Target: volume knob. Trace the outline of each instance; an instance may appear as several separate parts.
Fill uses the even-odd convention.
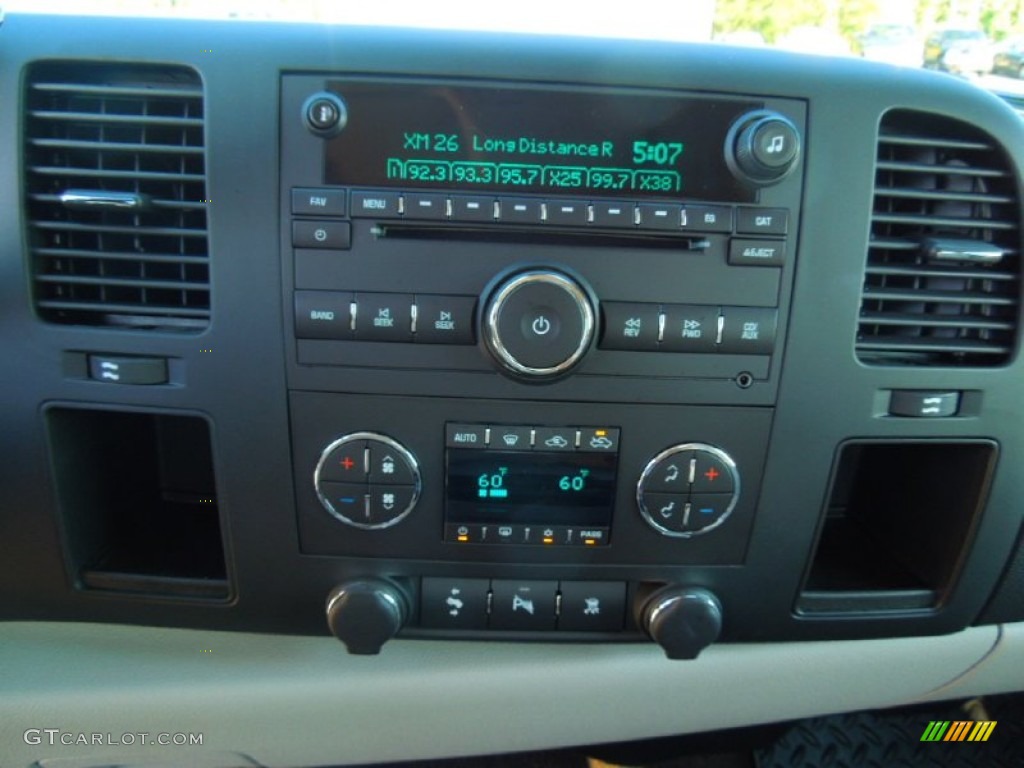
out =
[[[799,159],[801,148],[801,142],[798,130],[790,120],[779,113],[768,111],[759,111],[747,114],[734,125],[727,139],[726,156],[729,167],[739,179],[753,186],[767,186],[779,182],[793,171]]]
[[[559,271],[546,269],[534,269],[515,274],[499,283],[488,300],[482,318],[482,334],[486,347],[498,364],[508,373],[521,379],[544,380],[564,375],[577,365],[593,344],[596,326],[594,305],[589,295],[579,281]]]

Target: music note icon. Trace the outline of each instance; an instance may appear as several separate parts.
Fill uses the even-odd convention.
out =
[[[771,154],[780,153],[784,151],[785,145],[785,137],[782,135],[777,135],[772,138],[770,144],[765,150],[766,153]]]

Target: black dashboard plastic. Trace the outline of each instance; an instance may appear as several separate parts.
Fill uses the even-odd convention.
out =
[[[24,189],[26,124],[21,107],[0,116],[0,144],[15,161],[0,165],[0,344],[8,356],[0,374],[3,395],[0,618],[65,619],[324,635],[324,599],[339,582],[368,576],[393,580],[412,602],[410,635],[473,636],[424,626],[417,608],[421,579],[492,580],[493,592],[525,581],[570,595],[576,582],[628,584],[629,600],[639,600],[664,583],[710,589],[721,603],[723,640],[738,641],[946,634],[981,620],[1021,619],[1018,577],[994,598],[1018,540],[1024,440],[1020,433],[1022,364],[1015,350],[1004,366],[867,365],[855,353],[872,214],[880,120],[895,108],[972,124],[1002,148],[1017,194],[1010,204],[1020,222],[1021,121],[1001,100],[953,78],[869,64],[718,47],[287,25],[92,20],[88,38],[75,34],[75,20],[14,15],[0,27],[0,104],[25,105],[27,67],[38,61],[171,65],[195,69],[203,87],[211,322],[198,334],[48,323],[33,308],[32,228]],[[680,264],[678,251],[595,236],[595,243],[489,229],[469,237],[444,230],[380,237],[376,219],[351,218],[351,248],[337,251],[292,247],[292,188],[323,188],[323,142],[301,120],[308,96],[344,78],[427,83],[471,81],[484,89],[539,88],[714,98],[777,109],[802,131],[803,150],[795,173],[757,194],[756,205],[793,212],[782,268],[730,266],[725,236],[712,236],[699,264]],[[500,374],[483,347],[296,337],[296,291],[322,291],[374,295],[477,297],[477,316],[497,276],[528,266],[558,269],[587,281],[599,301],[778,309],[777,341],[772,355],[694,355],[592,348],[578,370],[551,383],[535,384]],[[608,547],[466,547],[443,540],[445,433],[446,423],[622,430],[611,537]],[[366,431],[390,436],[413,452],[424,478],[422,499],[406,520],[385,531],[355,530],[328,514],[317,498],[312,475],[325,446],[344,434]],[[635,484],[650,458],[673,445],[696,442],[721,447],[736,460],[743,486],[728,525],[692,540],[660,536],[638,513]],[[182,519],[203,519],[204,504],[220,524],[224,568],[143,567],[95,569],[89,553],[159,551],[164,540],[187,552],[193,535],[209,543],[208,521],[120,537],[133,518],[124,500],[148,482],[164,502],[191,504]],[[915,570],[915,547],[936,547],[940,576],[915,578],[856,570],[816,611],[801,610],[826,521],[843,516],[869,530],[845,534],[843,524],[829,528],[849,548],[875,545],[895,570]],[[963,482],[964,496],[949,513],[936,512],[938,537],[913,530],[931,511],[876,502],[926,485]],[[138,386],[89,377],[88,356],[167,360],[167,383]],[[959,410],[948,418],[890,416],[891,392],[960,393]],[[860,517],[842,484],[877,483],[872,510]],[[626,617],[625,632],[564,633],[568,639],[638,639],[637,627]],[[96,487],[74,472],[79,457],[99,455]],[[878,462],[876,446],[901,447],[895,471]],[[474,636],[532,639],[552,634],[492,629]],[[207,450],[215,483],[187,460]],[[883,533],[889,524],[902,531],[895,545]],[[83,533],[81,515],[100,519]],[[691,205],[723,201],[682,196]]]

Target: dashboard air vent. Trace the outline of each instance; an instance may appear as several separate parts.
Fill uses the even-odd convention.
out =
[[[1018,184],[1005,152],[991,137],[966,123],[911,111],[887,112],[880,127],[870,241],[856,347],[860,361],[880,365],[961,366],[982,367],[1002,364],[1011,357],[1016,339],[1020,288],[1020,242]]]
[[[24,190],[35,302],[39,315],[50,322],[196,332],[208,326],[210,311],[202,85],[196,72],[185,67],[46,62],[31,67],[26,83]]]

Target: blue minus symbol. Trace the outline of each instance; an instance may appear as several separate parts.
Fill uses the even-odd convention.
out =
[[[344,504],[355,504],[357,500],[353,497],[342,497],[338,500]]]
[[[706,515],[710,515],[714,514],[715,510],[714,508],[701,508],[699,513]]]

